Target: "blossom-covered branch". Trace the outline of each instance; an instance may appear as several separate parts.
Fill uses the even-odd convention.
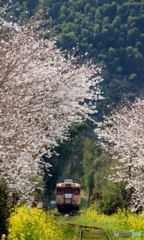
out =
[[[134,190],[133,197],[133,202],[137,203],[137,206],[143,205],[144,198],[143,194],[144,188],[144,132],[144,100],[139,99],[133,104],[126,104],[125,106],[118,109],[108,118],[105,119],[104,124],[100,123],[97,129],[95,130],[104,147],[108,148],[113,154],[115,158],[117,153],[119,162],[122,163],[123,168],[120,172],[119,170],[117,174],[114,178],[110,178],[114,181],[127,181],[127,188]]]
[[[80,66],[77,64],[77,60],[72,55],[69,60],[64,57],[60,50],[56,49],[53,42],[39,38],[38,33],[33,26],[28,24],[21,27],[16,24],[8,23],[1,19],[0,36],[0,102],[1,106],[0,119],[0,144],[1,176],[4,177],[12,190],[28,194],[34,188],[30,183],[33,175],[35,175],[38,169],[38,160],[42,154],[51,155],[51,149],[57,145],[57,140],[66,138],[69,125],[75,121],[81,121],[89,117],[89,113],[95,113],[95,107],[92,102],[96,102],[97,98],[101,94],[97,85],[102,80],[100,74],[102,70],[87,62]]]

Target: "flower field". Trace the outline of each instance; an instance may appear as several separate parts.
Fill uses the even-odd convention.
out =
[[[67,240],[69,235],[72,235],[73,240],[77,240],[77,238],[78,234],[76,230],[72,228],[57,222],[54,216],[51,211],[47,212],[37,208],[33,208],[29,209],[25,206],[21,207],[17,207],[11,215],[10,219],[9,220],[9,233],[7,239],[10,240]],[[2,240],[4,240],[6,236],[2,235]]]
[[[50,211],[45,211],[41,209],[35,208],[28,209],[25,205],[21,207],[16,207],[12,213],[9,222],[9,233],[6,240],[68,240],[70,239],[77,240],[79,232],[79,227],[71,227],[66,223],[73,223],[99,227],[107,231],[110,236],[112,240],[116,239],[121,240],[126,238],[128,240],[132,239],[139,240],[144,239],[144,215],[137,215],[133,213],[129,213],[125,211],[118,210],[118,213],[108,216],[98,212],[94,209],[90,208],[86,208],[82,210],[80,215],[73,217],[65,218],[62,216],[57,219],[54,214],[56,210]],[[134,233],[138,232],[141,233],[141,236],[119,237],[114,236],[114,232],[130,232]],[[0,239],[5,240],[5,235]]]

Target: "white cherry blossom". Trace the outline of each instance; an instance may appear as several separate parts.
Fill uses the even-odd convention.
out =
[[[16,24],[8,23],[1,19],[0,36],[0,115],[0,164],[1,168],[0,175],[5,178],[9,187],[13,191],[19,191],[25,199],[33,191],[35,183],[31,181],[38,171],[38,162],[42,154],[51,155],[51,149],[57,145],[57,139],[66,139],[68,128],[72,122],[89,118],[88,113],[95,113],[91,100],[95,102],[100,93],[99,87],[96,86],[102,79],[100,75],[101,69],[97,68],[91,63],[86,62],[78,67],[77,60],[73,56],[68,59],[57,49],[52,41],[40,38],[34,27],[28,24],[21,27]],[[91,101],[87,101],[83,101],[88,98]]]
[[[115,158],[118,153],[117,158],[123,167],[115,176],[111,177],[111,180],[116,181],[127,181],[127,188],[132,189],[133,195],[133,203],[136,203],[137,207],[144,204],[144,143],[144,100],[138,99],[135,103],[131,104],[130,103],[120,108],[116,109],[110,117],[106,118],[104,122],[99,124],[95,131],[98,135],[99,140],[100,140],[103,147],[109,149]]]

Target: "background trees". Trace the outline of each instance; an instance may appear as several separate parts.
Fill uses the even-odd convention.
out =
[[[49,14],[53,19],[52,25],[57,28],[56,33],[60,34],[60,37],[57,42],[59,46],[63,48],[68,47],[65,40],[65,29],[69,24],[73,24],[73,36],[71,35],[71,47],[76,46],[78,41],[80,48],[81,52],[88,52],[88,57],[98,58],[99,62],[101,60],[99,55],[105,53],[106,55],[110,48],[113,48],[116,53],[116,57],[114,54],[111,59],[107,58],[103,59],[103,64],[106,64],[110,72],[119,74],[120,73],[130,75],[134,73],[138,75],[138,80],[143,82],[142,72],[138,71],[138,64],[136,64],[135,72],[133,72],[133,66],[126,62],[126,67],[123,67],[123,61],[120,48],[121,46],[125,49],[130,46],[134,47],[138,41],[142,42],[141,34],[143,34],[143,31],[141,27],[141,20],[143,17],[143,10],[142,3],[138,2],[134,4],[130,1],[129,2],[123,1],[123,3],[114,2],[108,3],[105,1],[101,2],[93,1],[90,3],[86,1],[81,4],[81,1],[75,2],[68,1],[64,3],[59,3],[59,7],[58,5],[55,16],[52,10],[53,3],[51,1],[49,4]],[[92,50],[96,49],[98,51],[90,51],[89,46],[92,43]],[[97,25],[100,31],[95,31],[95,25]],[[112,63],[115,62],[115,58],[118,58],[117,65]],[[129,56],[132,63],[134,59]],[[99,47],[99,44],[102,42],[104,44]],[[67,35],[71,33],[71,29],[67,33]],[[133,64],[137,63],[136,58]],[[78,39],[75,42],[75,37]],[[119,68],[121,70],[119,73]],[[143,61],[140,63],[143,64]]]

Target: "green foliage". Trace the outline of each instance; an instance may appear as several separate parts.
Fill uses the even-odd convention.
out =
[[[124,182],[116,183],[111,182],[107,180],[105,180],[105,184],[103,185],[102,194],[102,199],[100,202],[100,207],[101,211],[108,215],[116,212],[118,208],[122,209],[128,209],[130,206],[131,195],[131,191],[125,189],[126,184]]]
[[[128,4],[124,0],[121,6],[119,2],[112,2],[108,4],[106,0],[102,2],[97,1],[93,1],[91,5],[85,0],[82,5],[81,1],[75,2],[75,5],[70,1],[64,3],[60,13],[55,20],[55,26],[59,22],[61,14],[66,14],[66,16],[63,20],[67,26],[71,23],[75,23],[69,32],[70,36],[71,36],[69,40],[73,43],[79,42],[79,47],[83,49],[83,45],[85,42],[85,52],[89,51],[89,45],[92,44],[94,48],[98,49],[98,58],[99,62],[104,61],[105,63],[113,73],[115,72],[127,74],[130,74],[132,69],[133,69],[133,65],[128,63],[128,67],[123,68],[122,61],[123,63],[122,55],[119,55],[119,48],[122,47],[126,48],[130,46],[134,46],[142,37],[143,31],[138,24],[136,27],[135,23],[138,15],[142,16],[142,10],[141,3],[136,3],[134,8],[132,4]],[[63,41],[61,41],[62,47],[66,40],[66,36],[62,34],[65,32],[65,27],[61,26],[61,32]],[[119,63],[115,68],[113,62],[116,56],[119,56]],[[70,11],[71,7],[73,10],[73,19],[68,19],[68,12],[72,12]],[[106,56],[105,58],[100,55],[103,48],[106,48]],[[129,59],[132,63],[133,59],[133,56],[129,56]],[[114,52],[109,52],[112,48]],[[119,67],[116,72],[114,69]],[[93,57],[92,52],[91,52],[90,56]],[[91,14],[95,11],[95,15]],[[135,71],[139,75],[139,71]],[[65,44],[66,48],[68,46]],[[78,25],[81,23],[81,26]],[[60,45],[60,42],[57,43]],[[73,34],[71,33],[73,30]],[[97,28],[94,27],[97,26]]]
[[[97,193],[95,192],[101,191],[103,184],[104,178],[106,175],[107,177],[110,172],[110,167],[112,163],[112,160],[109,154],[104,152],[99,146],[98,147],[97,141],[92,141],[91,139],[87,138],[86,137],[84,144],[83,150],[84,152],[84,156],[82,161],[83,169],[83,186],[86,190],[89,196],[89,201],[92,194],[93,193]]]
[[[1,218],[0,225],[0,236],[1,238],[2,234],[7,234],[8,230],[8,219],[10,215],[11,209],[13,205],[15,202],[15,201],[13,202],[14,199],[12,195],[11,198],[11,202],[8,200],[10,200],[9,196],[9,192],[8,191],[7,186],[4,180],[1,179],[0,182],[0,220]]]
[[[137,81],[137,74],[134,73],[130,75],[128,80],[131,81]]]
[[[104,151],[98,146],[96,141],[91,141],[90,139],[86,138],[85,140],[83,149],[84,153],[82,162],[83,168],[83,186],[85,189],[88,195],[88,204],[90,201],[90,205],[93,205],[99,211],[101,211],[107,214],[111,214],[115,212],[116,212],[117,208],[126,209],[129,207],[131,198],[131,190],[127,190],[125,189],[126,183],[124,182],[117,183],[113,183],[107,179],[110,174],[112,175],[115,170],[114,167],[117,163],[118,162],[112,159],[110,154],[109,153]],[[102,193],[102,199],[96,196],[99,194]]]
[[[84,122],[80,123],[73,123],[72,126],[71,126],[69,131],[71,138],[73,138],[81,132],[83,132],[81,131],[88,128],[88,125]]]
[[[7,231],[7,216],[8,218],[7,214],[8,216],[7,211],[7,198],[6,189],[4,183],[1,182],[0,185],[0,214],[1,218],[0,225],[0,236],[5,233],[6,235]]]

